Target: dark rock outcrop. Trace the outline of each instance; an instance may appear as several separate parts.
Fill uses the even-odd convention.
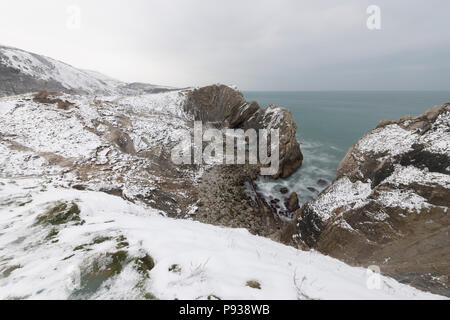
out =
[[[449,210],[450,202],[450,104],[436,107],[417,117],[405,117],[396,121],[383,121],[360,140],[348,152],[339,167],[336,181],[321,193],[316,200],[306,204],[297,213],[295,224],[288,227],[283,239],[287,242],[296,244],[301,247],[313,248],[351,264],[363,266],[378,265],[382,272],[412,286],[444,295],[450,296],[450,244],[449,240],[450,222]]]
[[[61,93],[57,91],[49,91],[41,90],[34,95],[33,101],[38,103],[49,104],[55,104],[57,105],[59,109],[67,110],[71,109],[69,108],[74,105],[74,104],[66,100],[63,100],[57,97],[61,95]]]
[[[289,192],[288,188],[284,187],[283,186],[280,190],[281,193],[283,194],[287,194]]]
[[[195,120],[210,123],[222,128],[241,128],[245,130],[250,129],[279,129],[280,137],[280,164],[278,172],[272,177],[276,178],[285,178],[289,176],[301,166],[303,159],[299,144],[296,138],[296,131],[297,127],[289,110],[279,107],[271,105],[267,109],[263,109],[255,102],[247,102],[241,93],[225,85],[213,85],[189,91],[187,100],[184,106],[184,110],[194,116]]]
[[[286,210],[287,208],[288,212],[294,212],[299,209],[299,199],[297,193],[293,192],[285,202]]]
[[[265,199],[256,189],[254,182],[260,172],[261,164],[253,165],[247,163],[243,165],[235,166],[225,165],[215,166],[206,170],[196,192],[200,205],[194,219],[206,223],[230,227],[244,227],[254,234],[269,237],[275,240],[279,240],[281,231],[287,223],[278,216],[282,204],[279,199]],[[279,129],[280,145],[280,165],[277,173],[271,178],[287,177],[300,167],[303,159],[299,144],[296,139],[296,125],[289,111],[279,107],[271,106],[264,111],[256,102],[247,102],[241,93],[225,85],[213,85],[186,92],[187,96],[184,106],[184,111],[192,115],[196,121],[201,121],[217,128],[247,129]],[[298,209],[298,198],[294,193],[287,205],[292,209],[288,212],[292,214]],[[287,194],[289,190],[283,190]]]
[[[326,180],[322,179],[319,179],[317,182],[317,184],[318,186],[323,188],[327,186],[329,184]]]

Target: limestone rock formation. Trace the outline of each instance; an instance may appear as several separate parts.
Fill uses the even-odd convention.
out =
[[[285,231],[289,234],[294,232],[293,241],[299,245],[318,249],[322,252],[352,264],[365,266],[378,265],[382,272],[411,285],[449,296],[450,292],[450,244],[449,240],[450,222],[449,210],[450,202],[450,104],[438,106],[415,118],[405,117],[396,121],[383,121],[360,140],[348,152],[339,167],[336,181],[321,193],[315,201],[306,204],[297,213],[296,228],[290,227]],[[293,240],[285,235],[285,241]]]
[[[193,115],[196,120],[211,123],[221,127],[249,129],[280,129],[280,166],[278,172],[272,177],[277,178],[285,178],[289,176],[302,165],[303,158],[299,144],[296,138],[296,131],[297,127],[289,110],[272,105],[266,109],[262,109],[256,102],[247,102],[241,93],[225,85],[213,85],[190,91],[184,107],[185,111]]]

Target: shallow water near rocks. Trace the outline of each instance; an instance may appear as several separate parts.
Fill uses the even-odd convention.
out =
[[[287,196],[281,194],[280,188],[287,187],[290,192],[297,192],[301,204],[313,199],[325,188],[317,183],[320,178],[330,183],[335,179],[337,167],[349,148],[353,145],[366,133],[384,119],[395,120],[406,115],[417,116],[434,106],[442,104],[450,101],[450,91],[352,91],[320,92],[284,92],[268,91],[264,92],[246,91],[244,95],[247,101],[256,101],[263,107],[273,104],[290,109],[294,120],[298,125],[297,138],[300,142],[304,158],[303,167],[287,179],[276,181],[262,177],[257,181],[258,191],[269,199],[274,198],[282,199]]]

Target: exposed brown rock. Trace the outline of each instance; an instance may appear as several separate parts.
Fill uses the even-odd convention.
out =
[[[267,204],[257,197],[252,199],[248,192],[247,187],[252,187],[252,181],[256,178],[259,168],[255,166],[243,165],[245,166],[215,166],[207,170],[203,175],[202,181],[194,191],[195,195],[198,199],[197,206],[198,208],[196,213],[193,217],[195,220],[210,224],[236,228],[245,228],[253,234],[269,237],[275,240],[279,240],[279,232],[285,224],[281,219],[274,215]]]
[[[59,93],[61,92],[53,91],[49,91],[41,90],[34,95],[33,101],[40,103],[49,104],[57,104],[59,109],[68,110],[74,104],[66,100],[63,100],[59,98],[54,98],[63,94]]]
[[[185,111],[194,115],[195,120],[211,123],[219,127],[240,128],[246,130],[251,128],[256,129],[280,129],[280,166],[278,172],[272,177],[277,178],[281,177],[285,178],[289,176],[301,166],[303,160],[303,156],[296,138],[296,125],[289,110],[280,107],[270,106],[265,110],[261,108],[256,102],[247,102],[241,93],[227,86],[221,85],[213,85],[194,90],[189,92],[187,101],[184,107]]]
[[[285,202],[285,205],[286,207],[289,212],[294,212],[299,209],[299,201],[297,193],[293,192]]]

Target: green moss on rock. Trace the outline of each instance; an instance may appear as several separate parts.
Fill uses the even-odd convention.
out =
[[[64,224],[71,222],[74,222],[79,225],[84,224],[84,220],[81,220],[80,215],[80,209],[76,203],[72,202],[73,203],[59,203],[53,207],[49,209],[44,213],[38,216],[36,222],[37,224],[50,225],[56,226]]]

